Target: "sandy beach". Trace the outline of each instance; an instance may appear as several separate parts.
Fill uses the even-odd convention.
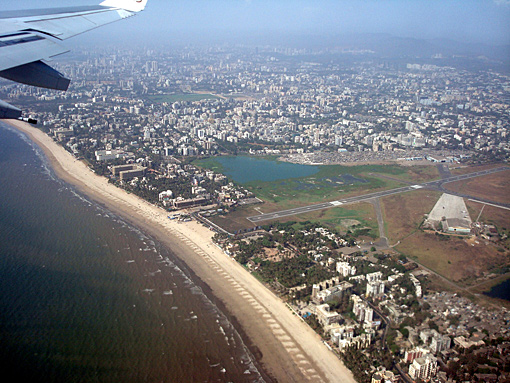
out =
[[[249,348],[273,380],[280,382],[355,382],[351,373],[342,363],[322,342],[319,336],[296,315],[276,296],[240,265],[225,254],[212,243],[213,232],[196,222],[179,223],[168,219],[165,211],[109,183],[106,178],[98,176],[94,173],[82,162],[77,160],[62,147],[53,141],[48,135],[26,123],[14,119],[6,122],[28,135],[44,152],[58,176],[75,187],[81,192],[152,235],[169,247],[212,291],[215,297],[222,301],[228,311],[240,325],[242,332],[248,339]]]

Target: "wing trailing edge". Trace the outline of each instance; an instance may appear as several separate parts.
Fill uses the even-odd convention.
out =
[[[65,91],[69,88],[70,80],[66,78],[58,71],[41,61],[37,61],[11,68],[6,70],[0,71],[0,77],[2,77],[10,80],[28,85],[45,88],[64,91]]]
[[[19,109],[1,100],[0,101],[0,119],[17,119],[21,117],[22,113],[23,112]]]
[[[44,62],[68,51],[62,44],[62,40],[115,21],[132,16],[146,7],[147,0],[106,0],[96,6],[71,7],[63,8],[0,12],[0,77],[24,84],[40,87],[65,91],[69,88],[70,80]],[[0,100],[0,118],[20,118],[21,110]]]

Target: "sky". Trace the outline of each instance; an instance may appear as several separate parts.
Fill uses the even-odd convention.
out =
[[[146,10],[135,18],[94,31],[95,37],[107,34],[158,36],[213,36],[274,36],[312,35],[317,36],[371,33],[385,33],[400,37],[423,38],[427,39],[444,38],[465,42],[496,44],[510,44],[510,0],[305,0],[149,0]],[[49,7],[98,4],[101,0],[48,0],[44,2],[37,0],[18,0],[1,5],[5,10]]]

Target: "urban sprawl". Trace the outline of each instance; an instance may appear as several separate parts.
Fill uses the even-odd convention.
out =
[[[380,252],[370,244],[363,248],[355,231],[340,234],[313,222],[268,223],[236,236],[211,223],[206,217],[237,207],[261,202],[253,191],[235,183],[219,172],[203,169],[193,164],[194,159],[222,155],[276,155],[282,160],[302,164],[405,163],[412,161],[485,163],[508,160],[510,149],[508,130],[510,126],[510,76],[491,70],[466,69],[442,56],[385,60],[366,50],[308,50],[266,47],[223,46],[158,49],[85,49],[77,56],[59,62],[59,69],[74,80],[69,91],[61,93],[1,82],[0,97],[29,110],[42,128],[76,157],[86,161],[95,172],[110,178],[112,182],[168,210],[170,219],[198,219],[216,231],[215,240],[227,255],[237,260],[285,300],[290,308],[320,334],[329,348],[341,358],[359,382],[431,381],[436,382],[510,382],[509,312],[505,308],[487,309],[455,293],[429,289],[428,273],[411,260],[394,251]]]

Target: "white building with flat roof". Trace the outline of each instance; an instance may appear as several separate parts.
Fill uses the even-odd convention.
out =
[[[324,326],[330,325],[330,324],[339,322],[342,318],[342,317],[339,313],[335,312],[331,312],[328,304],[324,304],[316,306],[315,313],[319,322]]]
[[[409,368],[409,375],[412,379],[417,380],[417,379],[428,380],[436,375],[438,368],[437,358],[430,354],[427,354],[422,357],[414,359],[412,363]]]
[[[336,267],[338,273],[344,277],[350,276],[354,276],[356,273],[356,268],[353,264],[352,266],[347,262],[337,262]]]
[[[372,281],[367,283],[366,292],[366,297],[376,297],[374,298],[380,297],[384,295],[385,287],[384,282],[379,280],[375,281]]]

